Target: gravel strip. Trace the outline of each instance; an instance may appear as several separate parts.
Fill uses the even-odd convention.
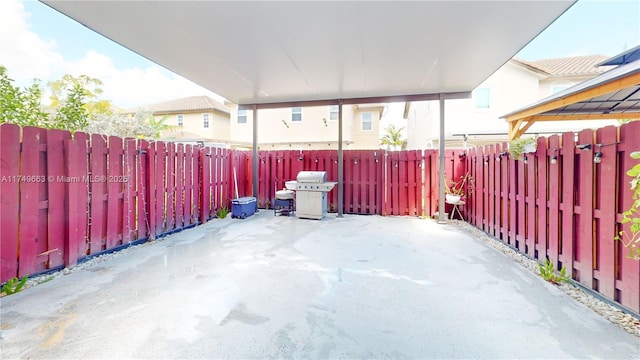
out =
[[[568,295],[591,309],[622,329],[640,339],[640,319],[624,312],[618,308],[584,291],[584,290],[570,282],[566,282],[556,285]],[[512,248],[466,222],[459,220],[453,220],[449,222],[463,229],[485,244],[499,251],[535,274],[540,275],[537,261],[529,258],[518,252]]]
[[[28,279],[21,291],[55,279],[62,276],[78,271],[81,271],[93,267],[98,264],[108,261],[129,253],[141,246],[149,246],[158,241],[164,240],[164,238],[133,246],[128,247],[121,250],[96,256],[71,268],[67,268],[51,273],[36,276]],[[6,296],[3,292],[0,296]]]

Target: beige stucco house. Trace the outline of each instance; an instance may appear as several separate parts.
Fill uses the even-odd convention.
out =
[[[161,140],[171,140],[189,143],[202,142],[207,144],[228,147],[230,143],[229,108],[225,105],[207,96],[191,96],[143,106],[139,109],[150,111],[157,120],[166,116],[165,122],[170,128],[161,134]]]
[[[283,150],[287,149],[300,150],[337,149],[338,145],[338,106],[319,106],[315,107],[300,107],[258,110],[258,138],[259,148],[263,150]],[[343,148],[348,149],[378,149],[380,140],[379,121],[385,108],[384,104],[363,104],[359,105],[343,105]],[[253,129],[253,110],[239,110],[236,104],[227,104],[230,108],[231,117],[230,132],[234,147],[250,147],[252,143]]]
[[[522,107],[588,79],[592,78],[612,67],[600,67],[596,65],[606,60],[608,56],[592,55],[549,59],[534,61],[515,59],[510,60],[474,90],[470,99],[450,100],[445,103],[445,135],[447,147],[461,147],[465,145],[470,146],[494,143],[507,140],[508,125],[501,116]],[[408,136],[407,141],[407,149],[437,148],[439,136],[439,110],[437,101],[411,102],[405,105],[404,117],[407,121]],[[543,135],[560,132],[580,130],[586,128],[596,128],[616,123],[614,121],[602,120],[590,121],[553,122],[540,122],[533,125],[528,133]]]
[[[253,131],[253,111],[239,111],[236,104],[229,103],[223,104],[207,96],[195,96],[167,101],[140,107],[151,112],[157,118],[169,116],[164,122],[172,128],[163,132],[161,139],[185,142],[203,142],[207,144],[235,148],[248,148],[252,147]],[[337,149],[338,139],[338,106],[320,106],[318,107],[301,107],[259,110],[258,133],[259,148],[264,150],[273,149],[315,150],[320,149]],[[343,148],[348,149],[378,149],[380,140],[380,119],[386,106],[382,104],[343,105]]]

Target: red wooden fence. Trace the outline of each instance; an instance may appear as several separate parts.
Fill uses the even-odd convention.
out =
[[[434,150],[422,151],[417,150],[409,151],[359,150],[344,150],[344,190],[343,209],[346,214],[361,214],[431,216],[437,211],[438,175],[438,152]],[[259,151],[259,192],[257,201],[260,208],[270,208],[277,190],[284,188],[286,181],[295,180],[299,171],[327,171],[327,181],[337,181],[338,165],[338,153],[334,150],[313,150],[309,151]],[[465,164],[462,150],[449,150],[445,153],[447,174],[452,174],[456,178],[464,174]],[[337,187],[328,194],[328,206],[330,212],[337,212],[338,204]]]
[[[0,219],[0,281],[73,265],[87,257],[203,223],[214,217],[218,208],[230,206],[231,199],[251,193],[251,156],[248,152],[86,134],[2,124],[0,128]],[[548,259],[558,267],[567,266],[575,280],[636,311],[640,311],[640,262],[629,259],[621,243],[612,239],[623,228],[621,213],[631,205],[631,192],[624,172],[638,161],[629,158],[629,152],[640,149],[640,121],[617,128],[609,127],[595,131],[588,130],[539,139],[536,153],[526,155],[527,161],[515,161],[506,155],[506,143],[467,150],[448,150],[445,154],[446,177],[455,180],[468,171],[475,177],[474,189],[467,194],[464,215],[469,222],[525,254],[540,261]],[[349,150],[344,153],[344,212],[355,214],[433,216],[438,209],[438,152],[434,150],[386,152],[382,150]],[[258,206],[268,208],[277,190],[303,170],[326,170],[330,181],[337,181],[337,152],[329,150],[312,151],[260,151]],[[337,212],[337,189],[329,193],[329,211]],[[600,163],[594,163],[593,158],[598,151],[602,154]]]
[[[506,150],[506,143],[470,150],[466,165],[475,178],[475,190],[471,195],[466,207],[470,223],[541,263],[548,259],[559,269],[565,265],[575,280],[636,312],[640,312],[640,262],[629,259],[627,251],[615,237],[619,229],[628,229],[628,225],[621,225],[621,213],[630,207],[632,198],[628,177],[624,174],[637,160],[630,159],[629,154],[640,149],[640,122],[633,122],[622,126],[580,131],[577,135],[570,133],[538,139],[536,152],[526,155],[526,161],[517,161],[501,154]],[[598,151],[602,154],[600,164],[593,161]]]
[[[84,258],[193,226],[211,219],[222,206],[229,207],[233,189],[231,169],[236,168],[240,196],[246,195],[249,159],[245,152],[208,148],[201,148],[189,145],[90,135],[79,132],[72,135],[66,131],[27,127],[21,128],[12,124],[1,124],[0,129],[0,201],[0,282],[19,276],[29,275],[73,265]]]
[[[0,241],[0,283],[16,276],[30,275],[72,265],[89,257],[206,222],[222,207],[230,207],[232,198],[251,194],[251,156],[248,152],[170,143],[102,136],[26,127],[22,129],[12,124],[1,124],[0,129],[2,191]],[[349,150],[344,152],[344,213],[355,214],[433,216],[437,210],[438,176],[437,151],[417,151]],[[283,188],[285,180],[294,180],[300,170],[326,170],[330,181],[337,181],[337,151],[260,151],[258,207],[269,208],[276,190]],[[464,173],[464,158],[459,151],[446,151],[446,172],[456,178]],[[329,211],[337,212],[338,192],[335,188],[329,195]]]

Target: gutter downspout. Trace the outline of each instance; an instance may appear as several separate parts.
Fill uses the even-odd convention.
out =
[[[343,217],[343,182],[344,173],[343,164],[343,121],[342,100],[338,100],[338,160],[338,213],[337,217],[339,218]]]
[[[438,200],[439,198],[438,209],[438,223],[442,224],[446,224],[445,211],[445,179],[444,175],[445,171],[445,121],[444,123],[445,115],[445,98],[443,93],[439,93],[439,98],[440,118],[439,151],[439,193]]]
[[[254,197],[258,198],[258,168],[259,164],[258,149],[258,114],[257,105],[253,104],[253,141],[252,154],[253,158],[252,169],[252,191]]]

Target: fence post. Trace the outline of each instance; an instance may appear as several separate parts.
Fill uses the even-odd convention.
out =
[[[123,207],[124,203],[120,199],[124,200],[124,195],[122,178],[123,172],[123,147],[122,138],[113,136],[108,137],[108,170],[106,184],[108,196],[107,197],[107,205],[106,210],[109,215],[106,218],[107,227],[106,240],[106,249],[111,249],[122,243],[120,236],[124,232],[122,227],[123,211]]]
[[[589,145],[591,149],[579,150],[578,155],[578,161],[579,171],[577,179],[578,189],[578,205],[574,212],[577,216],[576,226],[577,230],[575,238],[576,253],[575,263],[574,267],[577,271],[577,280],[589,288],[593,288],[593,225],[593,191],[594,187],[593,180],[594,135],[593,130],[588,129],[578,133],[578,141],[580,145]]]
[[[547,138],[541,137],[537,139],[536,156],[536,164],[537,170],[535,175],[537,179],[537,195],[535,200],[537,207],[537,214],[534,214],[537,221],[537,237],[534,233],[536,239],[535,243],[536,249],[535,256],[539,262],[543,262],[547,257],[548,246],[547,241],[547,230],[549,226],[548,205],[548,185],[549,179],[547,175],[548,171],[549,157],[547,153]]]
[[[616,265],[615,247],[616,225],[616,196],[612,196],[613,192],[618,193],[616,186],[618,181],[614,174],[624,175],[624,169],[617,169],[618,141],[618,128],[614,126],[609,126],[598,130],[596,142],[603,145],[594,150],[601,153],[601,163],[595,164],[596,170],[597,187],[595,193],[597,197],[596,201],[598,205],[597,214],[597,225],[596,234],[598,234],[597,243],[596,264],[598,283],[598,291],[610,299],[615,299]]]
[[[209,218],[211,210],[211,202],[210,171],[211,147],[204,147],[200,153],[200,160],[199,164],[200,178],[200,192],[201,196],[200,203],[201,203],[200,210],[200,222],[204,224]]]
[[[21,128],[14,124],[5,123],[0,125],[0,177],[2,177],[0,184],[0,215],[2,218],[2,225],[0,229],[0,282],[4,282],[18,275],[18,252],[19,242],[18,231],[20,203],[19,182],[14,181],[19,174],[20,162],[20,150],[21,146],[20,139]]]
[[[486,230],[490,235],[495,236],[495,225],[496,223],[495,218],[496,192],[496,179],[495,175],[496,173],[496,151],[494,145],[489,145],[488,150],[488,174],[486,184],[486,195],[488,198],[488,219],[484,220],[487,222]]]
[[[562,161],[562,203],[560,204],[562,220],[562,236],[560,240],[562,248],[561,249],[562,254],[561,259],[562,264],[572,273],[574,266],[574,187],[575,144],[574,139],[574,132],[562,133],[562,147],[561,151]]]
[[[70,138],[70,132],[56,129],[47,130],[46,168],[47,180],[48,207],[47,211],[48,217],[48,233],[47,238],[48,264],[47,269],[55,268],[64,265],[64,261],[63,257],[65,244],[68,238],[67,225],[68,219],[67,218],[65,180],[64,141]]]
[[[103,225],[106,221],[105,200],[107,202],[106,181],[102,181],[107,177],[106,168],[106,159],[107,149],[105,140],[102,135],[95,134],[91,135],[90,158],[90,170],[91,174],[90,187],[91,208],[90,213],[89,244],[89,248],[90,254],[100,253],[104,249],[105,235],[103,231]]]
[[[146,223],[147,227],[148,237],[150,239],[155,239],[157,234],[156,223],[156,205],[155,207],[156,198],[156,142],[149,143],[143,140],[142,142],[141,149],[146,155],[143,162],[146,166],[143,166],[144,172],[144,177],[140,179],[145,185],[146,205],[146,216],[148,220]]]
[[[549,202],[548,203],[549,208],[548,215],[548,246],[547,255],[551,263],[557,266],[559,259],[559,255],[561,252],[560,242],[561,236],[560,231],[561,225],[560,218],[560,199],[561,193],[560,182],[562,174],[560,170],[561,163],[559,158],[560,152],[560,136],[554,135],[549,138],[549,156],[548,189]],[[541,256],[539,260],[543,260]]]
[[[64,263],[65,267],[72,267],[76,265],[79,257],[79,242],[84,240],[86,236],[87,213],[87,183],[83,181],[79,182],[69,182],[66,184],[67,190],[67,237],[64,243]],[[69,139],[65,140],[64,144],[65,152],[64,163],[65,161],[66,175],[70,178],[76,178],[80,179],[88,174],[87,161],[86,134],[75,133],[73,140]]]
[[[500,156],[500,168],[501,180],[500,193],[501,198],[500,215],[500,239],[506,244],[508,244],[509,234],[509,221],[508,223],[509,215],[509,162],[507,150],[508,148],[507,143],[502,143],[500,154],[505,154]]]
[[[527,173],[525,198],[526,206],[525,211],[526,215],[525,219],[525,245],[526,253],[529,257],[534,258],[536,253],[536,247],[537,239],[536,234],[537,228],[536,203],[538,199],[537,195],[536,176],[537,171],[536,167],[538,161],[536,152],[527,154],[527,160],[526,169]]]

